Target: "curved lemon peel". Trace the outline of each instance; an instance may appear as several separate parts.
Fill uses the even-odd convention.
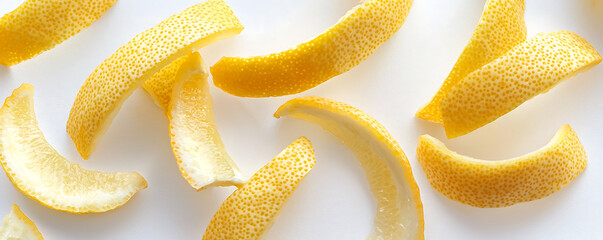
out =
[[[192,187],[198,190],[214,186],[240,186],[248,180],[228,154],[218,132],[213,113],[213,102],[211,97],[207,80],[209,75],[203,60],[197,51],[173,62],[150,79],[144,85],[145,89],[166,112],[170,123],[169,128],[172,148],[182,175]]]
[[[221,0],[210,0],[191,7],[166,19],[156,26],[139,34],[119,49],[110,57],[100,64],[86,80],[78,93],[68,119],[67,130],[82,157],[87,159],[95,148],[99,138],[103,135],[123,103],[131,93],[153,75],[175,60],[202,47],[237,34],[243,29],[240,23],[228,5]]]
[[[374,221],[374,227],[368,239],[424,239],[424,226],[423,209],[419,189],[414,179],[410,165],[406,156],[398,144],[383,126],[374,119],[363,112],[349,105],[324,98],[316,97],[303,97],[291,100],[282,105],[274,115],[277,119],[283,116],[289,116],[316,123],[320,125],[342,140],[355,154],[365,171],[372,192],[377,201],[377,211]]]
[[[513,48],[513,47],[526,40],[527,31],[524,19],[525,4],[524,0],[488,0],[485,6],[477,26],[471,38],[456,62],[453,68],[444,82],[436,94],[429,103],[424,106],[416,113],[416,117],[440,123],[442,123],[442,115],[440,109],[441,103],[443,99],[451,90],[455,86],[470,73],[482,67]]]
[[[143,83],[143,89],[151,96],[155,103],[157,105],[164,111],[167,116],[168,110],[174,88],[174,84],[177,82],[176,77],[181,67],[194,53],[191,53],[175,60],[168,65],[164,67],[150,78]],[[207,66],[203,66],[201,70],[206,72],[204,74],[210,75],[208,74],[205,68]]]
[[[222,204],[211,220],[203,236],[203,240],[219,240],[260,239],[265,232],[271,227],[274,219],[284,204],[304,177],[313,167],[315,163],[314,150],[310,141],[306,137],[301,137],[292,143],[270,162],[254,174],[248,182],[229,196]]]
[[[585,151],[576,134],[568,125],[564,125],[557,132],[550,142],[542,148],[536,151],[517,158],[499,161],[484,161],[461,155],[450,150],[440,141],[428,135],[421,135],[417,149],[418,160],[424,171],[430,184],[438,191],[448,198],[472,206],[485,208],[502,207],[543,198],[552,194],[568,184],[580,174],[587,167],[587,157]]]
[[[444,98],[441,103],[441,111],[445,130],[448,138],[458,137],[468,133],[493,121],[516,108],[524,102],[538,95],[546,92],[564,80],[590,68],[601,62],[601,56],[586,40],[574,33],[567,31],[556,31],[558,32],[541,33],[516,46],[500,57],[468,75],[455,86]]]
[[[147,183],[141,175],[135,172],[123,172],[107,173],[83,169],[82,167],[69,161],[60,155],[56,151],[45,139],[37,124],[33,103],[33,85],[23,84],[22,86],[14,90],[12,95],[6,99],[4,104],[0,110],[0,163],[13,185],[25,195],[52,209],[74,213],[103,212],[114,209],[124,204],[138,191],[147,187]]]
[[[27,0],[16,9],[0,18],[0,64],[11,66],[34,57],[39,54],[54,47],[89,26],[103,15],[117,0],[99,0],[95,1],[83,0]]]
[[[268,97],[295,94],[312,88],[328,80],[353,68],[370,55],[383,43],[391,37],[402,25],[411,7],[413,0],[364,0],[360,4],[350,11],[333,26],[315,38],[299,45],[292,49],[263,56],[244,58],[235,58],[231,57],[223,58],[210,68],[213,78],[214,84],[229,94],[245,97]]]
[[[526,41],[526,30],[524,18],[525,0],[488,0],[474,33],[449,75],[432,100],[416,113],[416,117],[444,124],[447,138],[454,138],[468,133],[491,122],[522,104],[536,95],[546,92],[563,80],[601,62],[601,57],[591,45],[580,37],[570,32],[564,31],[540,34]]]
[[[43,240],[43,237],[36,226],[20,209],[16,204],[13,204],[12,208],[10,213],[4,217],[3,221],[3,225],[0,226],[0,239],[5,239],[9,240],[11,239],[34,240]]]

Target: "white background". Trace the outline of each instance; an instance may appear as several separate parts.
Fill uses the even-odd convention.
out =
[[[486,0],[416,0],[403,27],[364,62],[352,70],[297,96],[317,95],[345,102],[362,109],[383,123],[407,153],[420,189],[425,213],[425,234],[427,239],[603,239],[603,123],[603,80],[603,65],[562,83],[548,93],[527,102],[498,120],[463,137],[447,140],[441,126],[414,118],[415,111],[431,98],[445,78],[474,30]],[[5,176],[0,176],[0,216],[8,212],[12,203],[17,203],[36,224],[47,239],[200,239],[214,212],[234,188],[213,188],[196,193],[181,176],[170,148],[166,119],[161,111],[142,90],[137,90],[125,104],[90,159],[82,160],[64,129],[68,114],[78,89],[94,68],[135,35],[200,0],[120,0],[96,23],[53,49],[11,68],[0,66],[0,99],[9,96],[11,91],[24,82],[35,85],[35,106],[39,124],[48,141],[65,157],[90,169],[109,171],[138,171],[148,180],[149,188],[141,191],[123,207],[101,214],[76,215],[48,209],[18,192]],[[228,152],[246,173],[251,174],[265,164],[298,136],[307,136],[315,145],[317,163],[284,207],[265,239],[364,239],[370,231],[376,206],[355,156],[337,139],[316,125],[291,118],[273,119],[272,114],[280,104],[296,96],[261,99],[250,99],[231,96],[212,86],[216,121]],[[449,200],[431,188],[416,160],[415,150],[419,134],[430,134],[444,141],[451,149],[473,157],[498,160],[525,154],[546,144],[558,128],[565,123],[571,124],[583,142],[589,157],[589,164],[585,172],[565,188],[547,198],[500,209],[478,209]],[[268,0],[226,0],[246,28],[240,35],[200,50],[210,66],[222,56],[252,56],[287,49],[312,38],[334,23],[358,2],[351,0],[300,0],[290,1]],[[527,0],[526,19],[529,37],[544,31],[571,30],[584,37],[599,50],[603,52],[603,2],[598,0]],[[5,13],[17,7],[23,0],[1,0],[0,13]]]

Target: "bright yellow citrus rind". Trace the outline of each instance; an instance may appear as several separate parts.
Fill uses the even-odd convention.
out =
[[[82,30],[90,25],[102,16],[117,0],[97,0],[93,1],[85,0],[27,0],[13,11],[0,18],[0,64],[11,66],[34,57],[39,54],[54,47]]]
[[[174,61],[202,47],[228,37],[238,34],[243,28],[229,6],[221,0],[211,0],[198,4],[170,17],[154,27],[139,34],[126,44],[120,48],[110,57],[100,64],[86,80],[78,93],[71,110],[67,124],[67,130],[82,157],[87,159],[96,147],[98,140],[104,133],[128,96],[138,87],[160,70]]]
[[[525,4],[524,0],[488,0],[478,24],[469,42],[465,47],[448,76],[436,94],[429,103],[422,107],[416,114],[416,117],[436,122],[442,123],[442,115],[440,111],[440,106],[443,99],[451,90],[455,86],[464,78],[469,74],[504,54],[520,43],[526,40],[527,31],[524,19]]]
[[[0,239],[7,240],[43,240],[43,237],[35,225],[20,209],[16,204],[13,204],[12,208],[10,213],[3,218],[3,223],[0,227]]]
[[[557,132],[550,142],[542,148],[536,151],[517,158],[499,161],[485,161],[461,155],[450,150],[440,141],[428,135],[424,135],[420,137],[417,149],[418,160],[422,167],[430,184],[438,191],[448,198],[472,206],[486,208],[504,207],[523,202],[531,201],[549,196],[569,183],[585,170],[587,163],[587,157],[585,151],[576,134],[568,125],[564,125]]]
[[[314,87],[328,80],[353,68],[373,53],[379,46],[390,38],[402,25],[411,7],[413,0],[365,0],[351,10],[333,26],[315,38],[299,45],[292,49],[263,56],[245,58],[235,57],[224,57],[211,68],[214,84],[226,92],[237,96],[248,97],[269,97],[287,95],[298,93]]]
[[[424,225],[423,208],[418,187],[413,176],[411,167],[406,156],[398,144],[385,128],[384,126],[365,113],[349,105],[324,98],[316,97],[301,97],[288,101],[279,108],[274,115],[275,117],[288,116],[316,123],[332,133],[339,138],[354,152],[364,169],[373,194],[377,202],[377,210],[372,231],[367,239],[424,239]]]
[[[310,141],[306,137],[301,137],[292,143],[270,162],[255,173],[245,185],[234,192],[225,200],[211,220],[203,236],[203,240],[238,240],[243,239],[250,240],[259,239],[272,225],[273,220],[300,182],[313,167],[315,163],[314,150]]]
[[[150,78],[143,83],[143,88],[152,98],[157,105],[167,114],[168,112],[169,104],[171,100],[175,82],[176,82],[176,76],[181,67],[187,60],[193,54],[188,54],[172,62],[166,66],[156,73]]]
[[[444,127],[448,138],[458,137],[468,133],[493,121],[516,108],[524,102],[538,95],[546,92],[561,82],[600,63],[602,59],[600,54],[586,40],[574,33],[567,31],[559,31],[539,34],[516,46],[505,54],[468,75],[455,86],[443,99],[441,103],[441,110]]]
[[[135,172],[123,172],[107,173],[83,169],[82,167],[69,161],[60,155],[56,151],[45,139],[38,126],[34,111],[33,98],[33,85],[24,84],[12,92],[14,93],[6,99],[0,111],[0,162],[9,179],[17,189],[29,197],[50,208],[66,212],[77,213],[103,212],[114,209],[126,203],[136,192],[147,187],[147,183],[141,175]]]

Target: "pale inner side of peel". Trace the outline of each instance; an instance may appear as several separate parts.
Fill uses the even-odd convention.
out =
[[[243,185],[248,178],[242,174],[236,164],[228,154],[218,132],[213,113],[213,102],[209,90],[207,79],[207,73],[198,68],[201,66],[188,66],[186,62],[182,67],[193,67],[194,70],[179,73],[173,92],[169,112],[171,142],[179,167],[185,178],[194,188],[199,189],[215,186]]]
[[[222,31],[217,32],[212,35],[202,39],[178,51],[168,58],[167,59],[157,63],[154,67],[146,71],[146,73],[140,77],[132,87],[119,98],[116,100],[104,121],[101,121],[97,131],[92,140],[89,153],[81,155],[86,158],[93,152],[96,147],[101,136],[105,134],[115,117],[128,97],[148,79],[163,68],[179,58],[184,56],[203,47],[217,42],[224,39],[237,35],[242,29],[227,29]]]
[[[0,112],[0,145],[1,155],[0,160],[5,171],[10,179],[20,191],[29,196],[52,208],[62,207],[58,210],[65,210],[78,212],[83,211],[88,211],[92,208],[99,211],[111,209],[124,203],[139,189],[147,186],[142,176],[136,173],[105,173],[83,169],[77,164],[72,163],[60,155],[56,151],[45,139],[38,126],[34,111],[33,100],[33,89],[19,89],[8,99]],[[128,187],[117,189],[113,184],[99,184],[104,180],[115,180]]]
[[[0,226],[0,239],[15,240],[21,239],[25,240],[29,240],[42,239],[42,237],[38,230],[35,226],[20,210],[15,204],[10,213],[4,217],[2,226]]]
[[[435,148],[454,159],[458,161],[464,161],[473,164],[491,167],[499,167],[509,165],[513,165],[519,162],[535,158],[541,153],[555,148],[558,145],[567,137],[571,129],[568,125],[564,125],[558,130],[550,141],[544,146],[536,150],[521,156],[504,160],[482,160],[459,154],[447,148],[444,143],[437,139],[429,135],[422,135],[421,137],[435,146]]]
[[[385,144],[377,140],[375,136],[358,123],[346,116],[342,116],[328,111],[311,107],[297,106],[295,110],[286,109],[282,112],[276,113],[282,116],[287,115],[292,117],[317,123],[341,139],[356,155],[364,170],[372,192],[377,202],[377,210],[372,231],[367,239],[413,239],[420,234],[416,232],[420,220],[416,213],[417,206],[411,189],[406,182],[404,174],[405,170],[401,168],[398,158],[392,155],[392,150]]]

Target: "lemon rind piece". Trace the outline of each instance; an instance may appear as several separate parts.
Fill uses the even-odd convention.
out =
[[[524,42],[516,46],[505,54],[468,75],[455,86],[444,98],[441,103],[441,111],[447,138],[453,138],[467,134],[495,120],[516,108],[528,100],[540,94],[545,93],[563,81],[600,63],[602,59],[600,54],[583,38],[574,33],[567,31],[558,31],[538,34]]]
[[[175,79],[181,66],[183,65],[192,54],[192,53],[175,60],[166,66],[164,67],[143,83],[143,88],[151,97],[156,105],[162,109],[167,116],[170,101],[171,101],[172,94],[176,80]]]
[[[183,176],[193,188],[200,190],[215,186],[241,186],[249,180],[242,172],[226,151],[225,147],[218,132],[213,113],[213,101],[209,89],[207,79],[209,75],[204,62],[199,53],[195,52],[189,55],[174,78],[172,95],[168,110],[169,128],[172,148],[180,170]],[[203,133],[203,137],[198,136]]]
[[[136,192],[147,187],[147,182],[141,175],[135,172],[126,172],[106,173],[84,169],[78,164],[74,164],[58,154],[54,148],[47,142],[38,126],[34,111],[33,100],[33,86],[29,84],[23,84],[22,86],[14,90],[12,95],[6,99],[0,111],[0,163],[9,179],[19,191],[43,205],[56,210],[79,214],[108,211],[123,205],[131,199]],[[112,185],[107,181],[96,186],[84,183],[86,177],[91,177],[95,180],[110,180],[117,182],[117,185]],[[86,189],[85,192],[79,192],[84,196],[65,192],[76,188]],[[116,187],[110,190],[102,188]],[[115,192],[109,195],[107,191]],[[15,126],[15,122],[22,124]]]
[[[214,85],[232,95],[244,97],[271,97],[294,94],[307,90],[351,69],[370,56],[380,45],[386,41],[402,26],[414,0],[362,0],[360,4],[351,10],[334,25],[318,36],[311,40],[286,51],[261,56],[245,58],[235,57],[224,57],[211,67]]]
[[[438,123],[442,123],[442,114],[440,110],[441,103],[444,98],[451,90],[455,86],[467,75],[499,57],[510,50],[515,46],[526,40],[527,32],[526,26],[524,18],[525,4],[525,0],[488,0],[485,5],[483,12],[471,38],[465,47],[448,76],[434,97],[416,113],[416,117]]]
[[[4,217],[2,226],[0,224],[0,239],[12,239],[43,240],[43,237],[36,226],[20,209],[16,204],[12,204],[12,208],[10,213]]]
[[[79,153],[84,159],[88,159],[96,147],[99,139],[105,132],[125,101],[143,82],[174,61],[202,47],[237,34],[244,29],[229,6],[223,0],[209,0],[188,8],[183,11],[168,18],[157,25],[139,34],[99,65],[87,79],[79,91],[72,107],[67,124],[67,131],[74,142]]]
[[[450,150],[440,141],[428,135],[420,136],[417,150],[418,160],[427,176],[428,182],[440,193],[452,200],[475,207],[486,208],[493,208],[510,206],[519,203],[531,201],[546,197],[561,189],[575,179],[587,167],[587,157],[585,151],[576,134],[569,125],[564,125],[559,129],[551,140],[543,147],[531,153],[511,159],[496,161],[481,160],[462,155]]]
[[[366,173],[372,192],[378,203],[373,229],[367,239],[424,239],[424,225],[423,208],[418,187],[414,179],[410,165],[406,156],[398,144],[383,126],[374,119],[363,112],[346,104],[319,97],[303,97],[290,100],[281,106],[275,113],[274,117],[288,116],[316,123],[339,138],[354,152]],[[386,186],[379,184],[372,184],[372,181],[385,178],[386,184],[395,184],[395,192]]]
[[[222,204],[211,220],[203,236],[202,240],[229,240],[252,239],[260,239],[271,226],[280,210],[299,184],[315,164],[314,150],[310,141],[304,137],[300,137],[281,152],[271,161],[255,173],[246,184],[231,194]]]
[[[90,25],[102,16],[117,0],[99,0],[95,1],[81,0],[27,0],[16,9],[0,18],[0,64],[11,66],[32,58],[41,53],[52,48],[61,43]]]

